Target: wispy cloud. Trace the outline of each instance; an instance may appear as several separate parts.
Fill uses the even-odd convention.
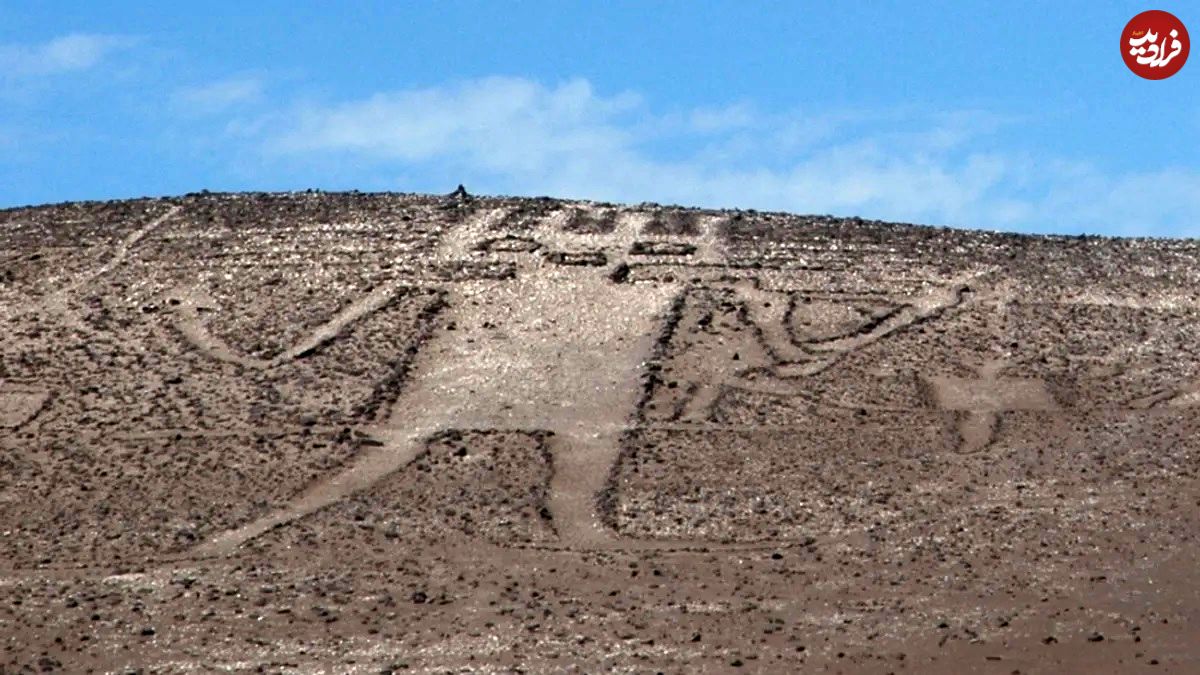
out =
[[[12,78],[51,75],[92,69],[113,52],[132,43],[129,38],[115,35],[74,33],[55,38],[40,44],[26,45],[16,44],[0,45],[0,77]]]
[[[258,139],[268,156],[336,158],[341,166],[357,161],[364,176],[384,171],[459,175],[468,185],[489,191],[566,196],[621,201],[650,201],[866,216],[892,220],[1005,229],[1200,234],[1200,173],[1193,169],[1107,173],[1081,160],[1034,154],[993,141],[997,133],[1022,122],[983,111],[918,111],[764,114],[745,104],[713,109],[655,112],[635,94],[600,95],[583,79],[549,86],[521,78],[487,78],[438,87],[382,93],[360,100],[298,106],[273,115],[270,125],[244,118],[231,124]]]
[[[246,76],[229,78],[205,84],[180,88],[174,95],[174,104],[188,112],[208,114],[224,111],[236,106],[260,100],[263,92],[263,84],[260,78]]]
[[[621,114],[637,106],[637,100],[629,96],[606,98],[596,96],[588,83],[578,79],[551,89],[526,80],[513,78],[489,78],[447,87],[376,95],[368,99],[325,107],[309,106],[297,110],[288,130],[271,140],[270,147],[280,152],[348,151],[378,158],[412,162],[436,160],[453,161],[482,170],[506,173],[539,173],[568,156],[590,157],[606,155],[634,141],[619,123]]]

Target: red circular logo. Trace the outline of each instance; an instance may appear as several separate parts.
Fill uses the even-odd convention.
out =
[[[1178,18],[1168,12],[1159,10],[1149,10],[1136,15],[1125,27],[1121,36],[1121,53],[1124,61],[1130,70],[1142,78],[1157,80],[1168,78],[1178,72],[1187,60],[1190,48],[1190,41],[1186,28]]]

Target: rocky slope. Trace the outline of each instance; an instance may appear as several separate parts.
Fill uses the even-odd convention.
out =
[[[1002,235],[816,216],[455,195],[202,193],[177,198],[45,206],[0,212],[0,672],[271,672],[526,671],[1120,672],[1200,669],[1200,587],[1194,583],[1200,525],[1196,404],[1200,402],[1200,242]]]

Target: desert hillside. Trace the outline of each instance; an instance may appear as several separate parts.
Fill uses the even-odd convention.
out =
[[[1017,236],[815,216],[466,195],[443,196],[346,193],[220,194],[0,210],[0,672],[599,672],[1093,672],[1200,669],[1200,476],[1200,241]]]

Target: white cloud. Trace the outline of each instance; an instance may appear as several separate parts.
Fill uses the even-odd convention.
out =
[[[263,85],[260,79],[253,77],[234,77],[206,84],[181,88],[175,93],[174,100],[176,105],[190,112],[201,113],[213,113],[220,112],[239,105],[256,101],[262,96]]]
[[[578,79],[550,89],[526,80],[511,78],[487,78],[450,87],[381,94],[365,100],[325,107],[309,107],[299,110],[291,129],[271,142],[271,147],[282,152],[345,151],[408,162],[451,160],[488,171],[538,173],[567,156],[600,156],[633,142],[615,118],[638,103],[628,95],[606,99],[594,95],[589,84]]]
[[[30,45],[0,45],[0,77],[20,77],[41,76],[87,70],[96,66],[112,52],[129,44],[130,40],[120,36],[96,34],[75,33],[56,38],[42,44]]]
[[[1085,163],[986,149],[992,133],[1020,122],[977,110],[934,113],[907,111],[764,115],[746,105],[657,114],[635,95],[599,96],[585,80],[573,80],[551,87],[520,78],[487,78],[446,86],[378,94],[365,99],[325,105],[309,104],[273,117],[270,124],[240,121],[233,126],[259,134],[269,155],[322,157],[361,163],[363,175],[375,175],[379,168],[460,176],[467,186],[487,191],[627,201],[642,201],[858,215],[892,220],[1004,229],[1109,232],[1200,232],[1200,174],[1195,169],[1109,175]]]

